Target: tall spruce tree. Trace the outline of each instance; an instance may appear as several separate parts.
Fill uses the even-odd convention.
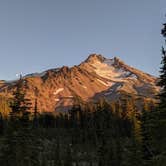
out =
[[[28,113],[26,112],[31,108],[31,104],[29,99],[26,98],[26,95],[24,90],[25,80],[21,78],[23,77],[20,74],[20,79],[18,81],[16,85],[16,89],[13,93],[13,98],[11,102],[10,106],[12,110],[12,115],[14,114],[16,116],[22,116]]]
[[[155,129],[156,129],[158,133],[157,132],[156,143],[156,150],[158,154],[157,158],[155,161],[156,166],[157,164],[162,166],[166,165],[166,131],[165,133],[166,127],[166,51],[164,47],[162,47],[162,60],[161,62],[162,66],[160,72],[160,79],[158,85],[162,86],[161,87],[161,91],[159,95],[160,102],[159,104],[157,116],[156,121],[157,119],[157,125]],[[161,32],[161,33],[165,39],[165,46],[166,44],[166,24],[163,24],[164,27],[163,28]],[[154,133],[156,133],[155,131]]]
[[[34,115],[33,120],[33,126],[34,128],[38,127],[38,110],[37,101],[37,97],[35,100],[34,110],[34,114],[33,117]]]
[[[165,166],[166,164],[166,131],[165,133],[166,127],[166,51],[163,46],[162,49],[162,60],[161,62],[162,66],[160,72],[160,78],[158,84],[161,88],[161,91],[159,95],[159,103],[157,108],[148,112],[143,111],[142,120],[142,127],[143,141],[144,155],[145,161],[148,166]],[[166,24],[164,24],[164,26],[161,32],[164,38],[166,38]]]
[[[161,63],[162,65],[160,72],[161,73],[160,75],[160,79],[158,85],[161,86],[162,89],[160,95],[159,94],[160,98],[160,108],[165,109],[166,109],[166,51],[164,47],[162,47],[162,56],[163,54]],[[166,24],[164,24],[164,29],[163,27],[161,34],[162,32],[163,37],[166,38]],[[166,45],[166,41],[165,39],[165,43]]]
[[[2,114],[0,112],[0,135],[2,135],[4,131],[4,120]]]

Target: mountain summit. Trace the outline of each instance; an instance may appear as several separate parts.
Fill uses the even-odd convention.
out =
[[[27,97],[31,99],[32,103],[34,103],[35,98],[38,98],[38,107],[40,112],[47,112],[61,111],[68,110],[73,104],[76,98],[79,98],[86,102],[93,100],[97,100],[101,98],[104,98],[111,101],[120,99],[123,96],[132,96],[140,101],[147,100],[154,100],[155,96],[159,91],[159,89],[156,85],[157,78],[132,67],[124,63],[123,61],[116,57],[109,59],[97,54],[91,54],[86,60],[79,65],[71,67],[64,66],[61,68],[57,68],[48,70],[41,73],[35,73],[24,76],[25,84]],[[16,82],[11,82],[9,83],[3,83],[0,88],[0,93],[4,93],[4,91],[11,93],[15,87]]]

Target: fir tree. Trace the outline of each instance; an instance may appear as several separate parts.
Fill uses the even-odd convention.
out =
[[[162,66],[160,72],[160,79],[158,85],[162,86],[161,87],[161,91],[159,95],[160,102],[159,105],[157,112],[154,112],[154,114],[156,121],[155,125],[154,130],[157,130],[157,132],[155,131],[153,132],[155,140],[156,141],[155,144],[156,155],[153,160],[155,165],[164,165],[162,166],[166,165],[166,131],[165,133],[166,127],[166,51],[163,46],[162,49],[162,60],[161,62]],[[164,38],[166,39],[166,24],[163,24],[164,27],[163,28],[161,32]],[[166,41],[165,42],[166,44]]]
[[[166,164],[166,135],[165,131],[166,129],[166,51],[163,46],[162,49],[162,60],[161,62],[162,66],[160,72],[161,73],[158,85],[161,86],[161,91],[159,95],[159,99],[160,101],[157,108],[154,109],[149,112],[148,113],[144,111],[143,113],[142,120],[143,141],[144,153],[144,157],[147,164],[147,165],[152,166],[150,165],[159,166],[165,166]],[[162,30],[162,34],[165,39],[166,37],[166,24],[164,24],[164,28]]]
[[[25,80],[22,79],[22,76],[20,76],[20,78],[17,83],[16,85],[16,89],[13,93],[13,98],[10,105],[12,111],[11,114],[15,116],[23,116],[23,114],[27,114],[27,112],[31,107],[31,105],[30,100],[25,97],[26,94],[25,94],[24,90]]]
[[[2,135],[4,131],[4,120],[2,114],[0,112],[0,135]]]
[[[160,79],[158,83],[159,87],[160,85],[162,89],[160,95],[159,94],[160,100],[160,108],[166,109],[166,49],[165,51],[164,47],[162,47],[162,56],[163,54],[161,63],[162,65],[160,72],[161,73],[160,75]],[[166,23],[162,32],[164,35],[164,31],[166,34],[165,30],[166,32]]]
[[[38,110],[37,101],[37,97],[35,100],[34,112],[33,123],[34,128],[38,127]]]
[[[72,146],[70,143],[68,147],[67,145],[66,153],[64,161],[64,166],[72,166],[73,165],[72,162],[73,162],[72,155]]]
[[[9,106],[9,101],[7,96],[7,92],[5,92],[5,94],[0,96],[0,113],[2,114],[3,118],[7,118],[9,115],[11,111],[10,107]]]

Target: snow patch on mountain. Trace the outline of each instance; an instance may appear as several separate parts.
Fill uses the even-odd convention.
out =
[[[112,87],[111,86],[115,84],[112,82],[107,82],[109,81],[105,82],[99,79],[96,80],[98,81],[104,85],[108,87]]]
[[[53,94],[56,95],[60,93],[60,92],[64,90],[64,88],[60,88],[56,90]]]
[[[136,79],[138,78],[135,74],[131,74],[130,77]]]
[[[115,62],[114,59],[106,59],[105,58],[104,63],[110,66],[112,66],[114,63]]]
[[[110,91],[105,93],[104,95],[107,96],[112,94],[113,92],[111,89]]]
[[[85,89],[87,89],[87,87],[83,85],[81,86]]]
[[[98,75],[104,78],[110,79],[112,77],[118,77],[119,75],[120,74],[116,72],[113,66],[109,66],[109,65],[105,63],[98,62],[91,65],[95,67],[94,70]]]
[[[124,86],[122,85],[118,85],[116,88],[116,90],[118,90],[122,88]]]
[[[114,60],[112,59],[108,59],[103,62],[105,63],[98,61],[90,65],[94,67],[94,71],[97,72],[95,73],[102,77],[113,81],[118,81],[120,82],[124,80],[124,78],[129,76],[130,74],[131,76],[131,72],[129,71],[124,70],[126,69],[121,68],[117,68],[112,64],[114,64]]]
[[[45,71],[40,73],[35,73],[29,74],[24,76],[24,78],[33,77],[42,77],[48,72]]]

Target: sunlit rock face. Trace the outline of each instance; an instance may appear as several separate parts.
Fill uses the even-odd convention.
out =
[[[38,110],[41,112],[52,112],[67,111],[73,104],[76,98],[79,98],[86,102],[93,100],[97,100],[103,98],[110,101],[117,100],[123,95],[130,96],[144,100],[154,100],[160,89],[156,86],[157,78],[132,67],[124,63],[123,61],[116,57],[109,59],[106,58],[101,55],[92,54],[83,62],[80,65],[69,68],[70,67],[65,66],[61,68],[57,68],[48,70],[41,73],[34,73],[24,76],[23,78],[25,81],[25,89],[27,97],[34,103],[36,97],[38,100]],[[6,93],[11,94],[15,87],[17,81],[9,82],[2,81],[0,84],[0,94]]]

